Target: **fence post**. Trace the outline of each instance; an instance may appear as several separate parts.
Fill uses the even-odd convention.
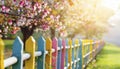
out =
[[[59,37],[58,42],[58,46],[60,49],[58,52],[57,63],[57,69],[61,69],[61,50],[62,45],[62,41]]]
[[[68,69],[72,69],[72,63],[71,65],[72,58],[72,40],[70,38],[68,43],[70,47],[68,50],[68,62],[70,65],[68,68]]]
[[[19,37],[17,37],[14,42],[13,46],[13,50],[12,54],[13,52],[12,56],[15,56],[18,60],[18,62],[12,66],[12,69],[17,69],[15,68],[19,69],[23,69],[23,43]]]
[[[4,43],[2,39],[0,37],[0,69],[4,69]]]
[[[65,48],[66,44],[64,38],[62,41],[62,47],[63,47],[61,55],[61,69],[64,69],[65,59]]]
[[[36,46],[35,41],[34,39],[31,35],[26,42],[25,45],[25,52],[29,53],[31,55],[29,59],[25,61],[25,69],[35,69],[35,44]]]
[[[83,68],[82,63],[83,65],[83,46],[82,48],[83,45],[82,40],[79,40],[79,46],[80,44],[79,49],[78,57],[80,58],[79,65],[78,69],[82,69]]]
[[[52,43],[52,48],[56,50],[54,51],[56,52],[52,53],[52,67],[53,65],[52,69],[57,69],[57,58],[58,52],[57,48],[58,46],[58,42],[57,38],[53,38]]]
[[[37,69],[42,68],[40,69],[45,69],[45,57],[46,47],[45,43],[46,45],[45,39],[41,36],[38,41],[38,51],[41,51],[42,53],[42,55],[40,56],[38,56],[37,65]]]
[[[46,38],[46,49],[48,52],[48,54],[46,56],[45,63],[46,61],[45,66],[46,64],[45,69],[52,69],[52,65],[50,64],[52,64],[51,59],[52,61],[52,42],[50,38],[48,38],[50,37]]]

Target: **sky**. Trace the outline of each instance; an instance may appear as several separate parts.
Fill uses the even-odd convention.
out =
[[[105,42],[106,41],[117,45],[120,46],[120,41],[119,43],[120,35],[120,0],[103,0],[102,5],[104,5],[104,6],[112,9],[116,12],[115,13],[112,17],[109,17],[111,18],[107,21],[111,24],[115,26],[110,27],[109,31],[104,37]]]
[[[105,5],[103,6],[113,9],[116,13],[118,11],[118,7],[119,9],[120,7],[119,3],[120,5],[120,0],[102,0],[102,5]]]

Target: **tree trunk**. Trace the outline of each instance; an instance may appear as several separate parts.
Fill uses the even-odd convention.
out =
[[[34,31],[34,28],[29,29],[29,27],[25,26],[27,27],[21,27],[21,31],[23,35],[23,41],[25,47],[25,43],[28,38],[33,35]]]
[[[55,36],[55,29],[51,28],[50,27],[51,34],[51,38],[52,40]]]

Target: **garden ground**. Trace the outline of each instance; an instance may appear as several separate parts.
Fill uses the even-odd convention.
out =
[[[106,44],[102,51],[101,50],[100,54],[97,55],[96,60],[93,60],[91,64],[88,65],[87,69],[120,69],[120,47],[117,46],[112,44]]]

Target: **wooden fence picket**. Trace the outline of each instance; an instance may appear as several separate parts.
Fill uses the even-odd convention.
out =
[[[65,41],[66,43],[66,47],[65,45],[66,49],[65,58],[65,66],[67,69],[68,65],[68,46],[69,48],[68,43],[68,39],[66,39]]]
[[[66,44],[64,38],[62,41],[62,46],[63,48],[61,54],[61,69],[64,69],[65,61],[65,48]]]
[[[59,37],[58,42],[58,47],[61,49],[58,51],[57,64],[57,69],[61,69],[61,51],[62,45],[62,41]]]
[[[83,48],[82,44],[83,46],[82,40],[79,40],[79,49],[78,47],[79,51],[78,49],[79,53],[78,56],[80,59],[78,69],[82,69],[83,68],[82,64],[83,66]]]
[[[12,56],[16,57],[18,61],[17,60],[17,64],[16,62],[12,67],[12,69],[17,69],[15,68],[19,69],[23,69],[23,43],[21,39],[19,38],[21,37],[17,37],[14,42],[13,47]]]
[[[72,40],[70,38],[68,42],[70,48],[68,50],[68,62],[70,66],[69,65],[68,69],[72,69]]]
[[[36,43],[34,38],[32,36],[30,37],[29,38],[26,42],[25,45],[25,52],[29,53],[31,55],[29,59],[25,61],[25,69],[35,69],[35,47]]]
[[[90,52],[91,52],[90,56],[90,60],[92,60],[93,54],[92,55],[93,47],[93,40],[90,40]]]
[[[76,69],[78,69],[80,60],[81,59],[77,56],[80,54],[79,49],[80,45],[79,47],[79,40],[77,38],[75,41],[75,47],[76,45],[75,50],[75,60],[77,60],[76,64],[74,65],[76,65],[75,68]]]
[[[41,36],[38,41],[38,51],[41,51],[42,53],[42,55],[40,56],[38,56],[37,65],[37,69],[42,68],[40,69],[45,69],[45,57],[46,53],[45,55],[46,49],[46,44],[45,39]]]
[[[52,47],[55,51],[56,52],[52,53],[52,69],[57,69],[57,61],[58,49],[58,42],[57,38],[53,38],[52,43]]]
[[[75,52],[74,48],[75,50],[75,43],[73,39],[72,41],[72,69],[74,69],[74,64],[75,66],[74,62],[75,58],[75,54],[74,56],[75,53],[74,50]]]
[[[4,69],[4,43],[2,39],[0,37],[0,69]]]
[[[45,63],[46,61],[45,65],[45,69],[52,69],[52,41],[49,37],[47,38],[46,39],[46,49],[48,52],[48,54],[46,56]]]

